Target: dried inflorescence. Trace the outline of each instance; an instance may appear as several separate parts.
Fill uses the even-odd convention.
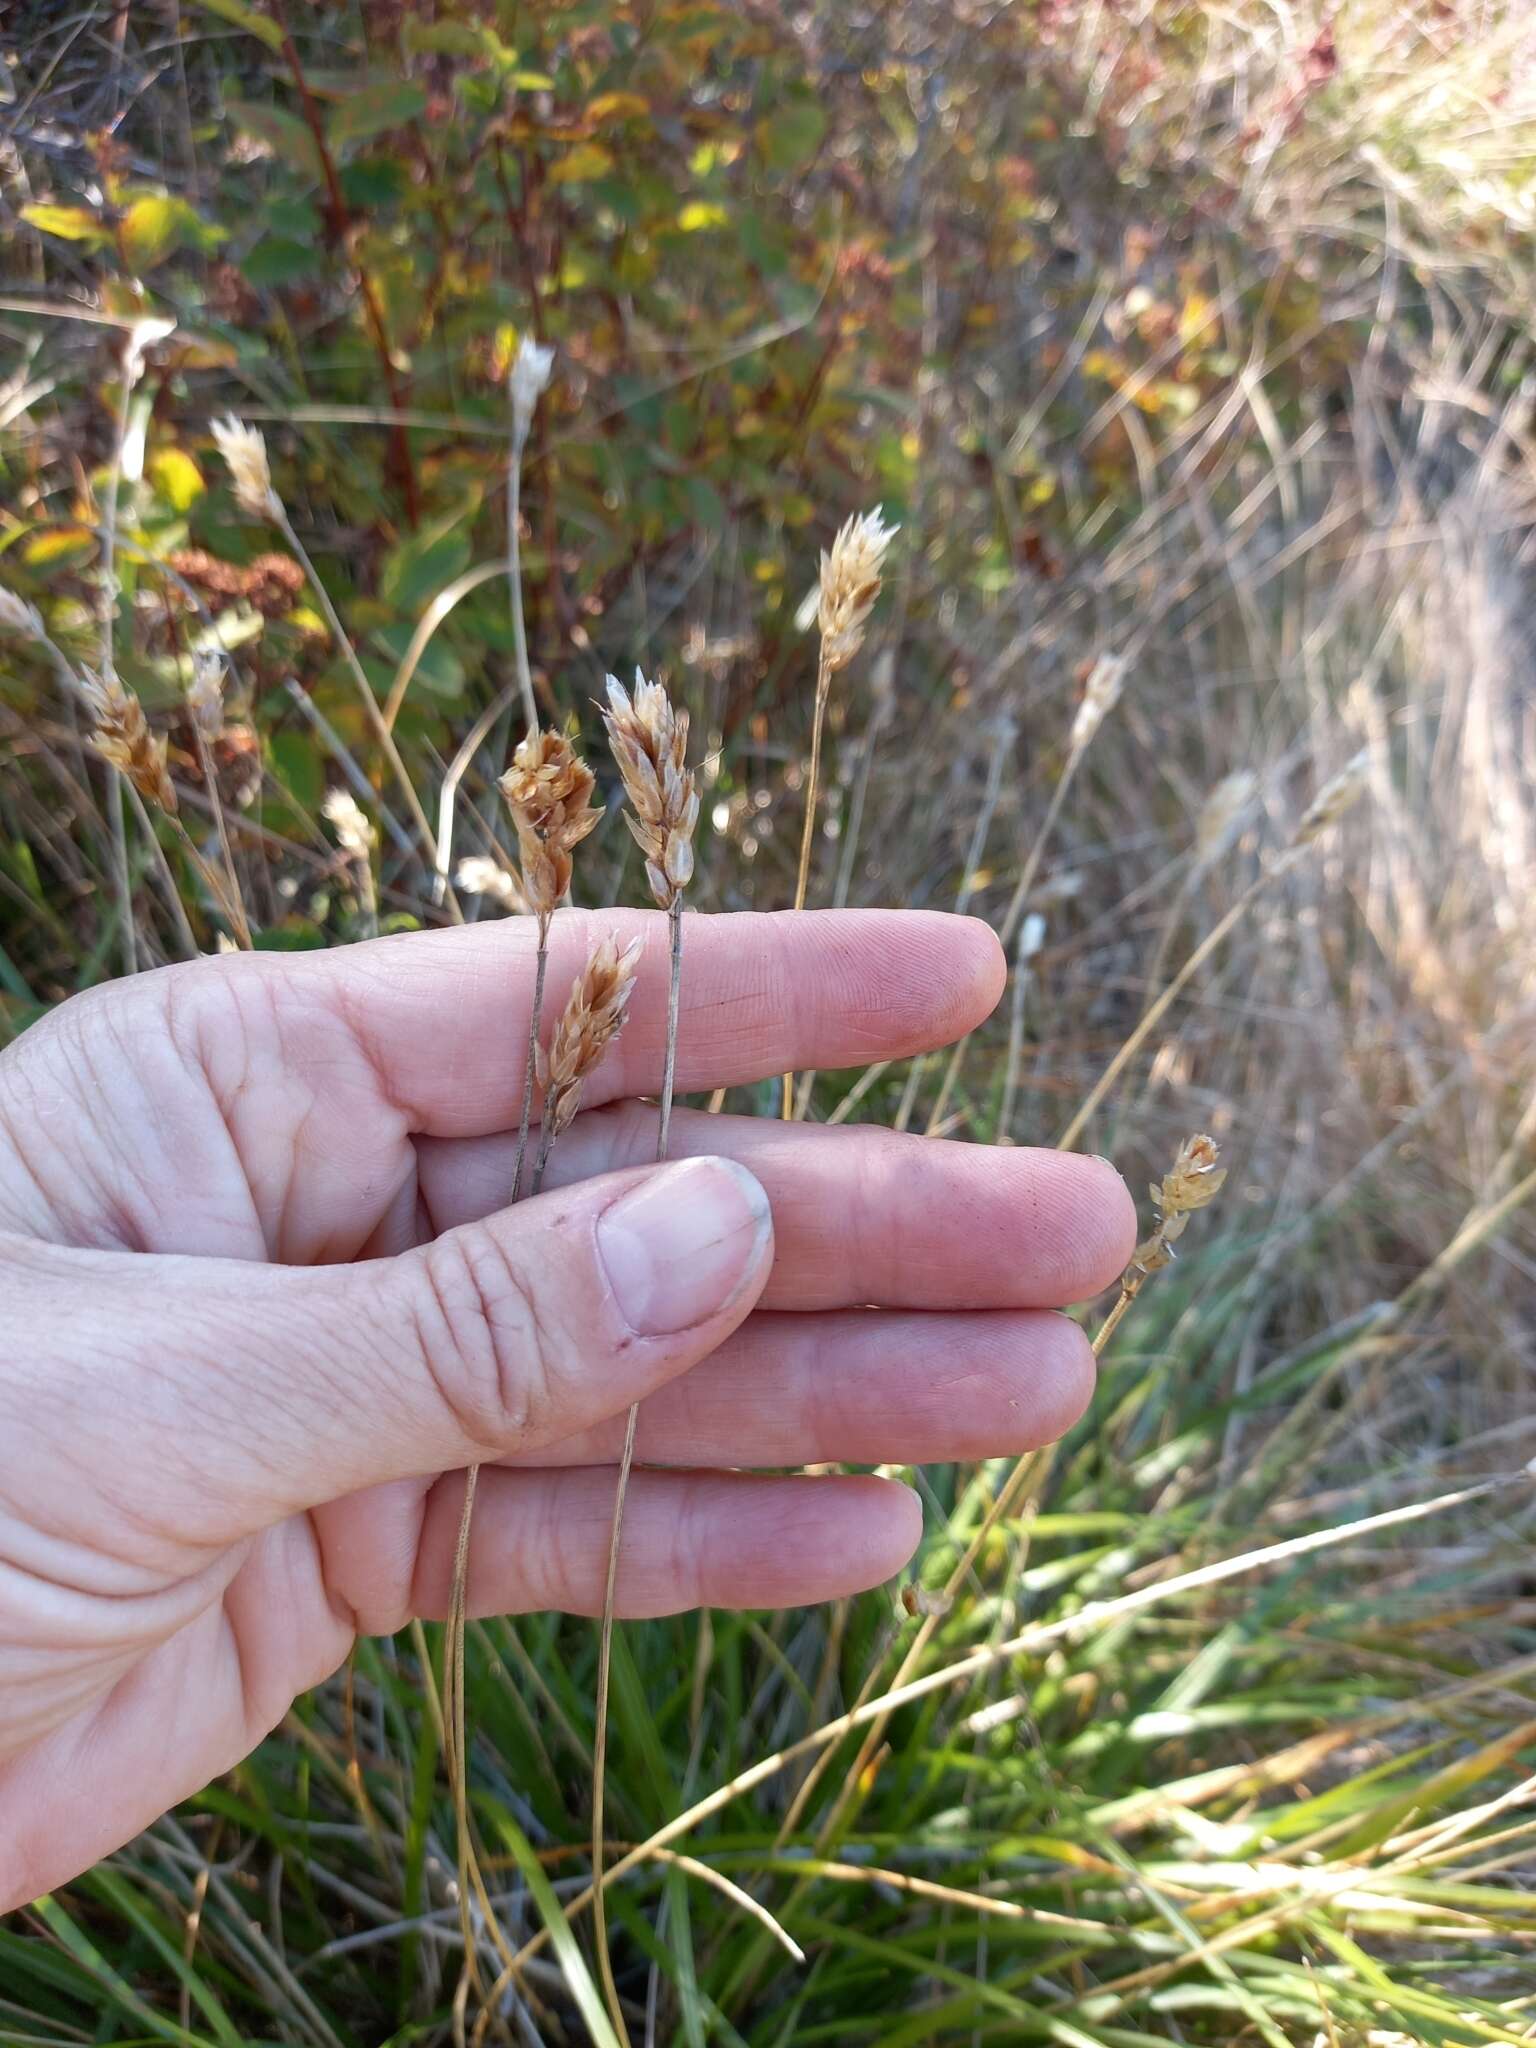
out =
[[[1369,778],[1370,756],[1368,749],[1362,749],[1339,772],[1323,785],[1303,814],[1292,837],[1291,847],[1298,848],[1312,844],[1348,810],[1367,790]]]
[[[455,873],[455,884],[461,893],[486,897],[511,913],[525,913],[531,908],[517,875],[494,858],[479,856],[467,856],[459,861]]]
[[[125,690],[115,678],[103,678],[83,669],[79,681],[92,721],[91,743],[98,755],[125,776],[142,797],[173,816],[179,803],[168,773],[166,742],[151,732],[138,697]]]
[[[193,654],[193,677],[187,691],[187,704],[195,729],[210,745],[220,738],[224,725],[224,696],[225,668],[222,656],[217,649],[200,648]]]
[[[508,806],[517,835],[524,890],[531,909],[542,918],[551,915],[571,885],[573,848],[596,826],[602,812],[589,804],[596,780],[563,732],[543,730],[529,734],[515,751],[512,764],[497,784]]]
[[[1102,653],[1096,660],[1087,678],[1070,733],[1069,745],[1072,753],[1079,753],[1088,746],[1104,719],[1114,707],[1122,693],[1129,666],[1128,656]]]
[[[283,507],[273,487],[264,436],[231,415],[211,423],[214,439],[231,473],[237,501],[253,517],[282,521]]]
[[[1202,866],[1215,861],[1225,852],[1248,815],[1258,795],[1260,782],[1251,770],[1239,769],[1223,778],[1210,792],[1198,818],[1196,830],[1196,860]]]
[[[594,947],[557,1023],[548,1054],[538,1051],[537,1075],[544,1094],[544,1148],[568,1127],[577,1112],[583,1085],[621,1029],[635,982],[641,940],[635,939],[621,951],[615,938],[609,935]]]
[[[525,334],[521,339],[509,374],[508,385],[514,420],[514,433],[519,443],[526,438],[538,401],[551,380],[555,352],[552,347],[541,346]]]
[[[631,808],[626,821],[645,858],[647,879],[656,905],[669,912],[678,904],[693,872],[693,838],[699,814],[699,798],[693,775],[685,765],[689,724],[687,711],[674,707],[660,684],[648,681],[637,667],[632,694],[611,675],[607,678],[608,707],[604,713],[612,753],[621,773]]]
[[[377,841],[377,835],[373,825],[350,792],[338,786],[328,793],[321,806],[323,815],[332,826],[342,849],[351,859],[369,861]]]
[[[1190,1215],[1207,1206],[1219,1192],[1227,1176],[1220,1164],[1217,1143],[1207,1134],[1197,1134],[1184,1141],[1170,1171],[1149,1190],[1159,1218],[1152,1237],[1136,1249],[1131,1266],[1145,1275],[1165,1267],[1173,1257],[1172,1246],[1185,1231]]]
[[[828,675],[846,666],[861,648],[871,610],[879,592],[885,554],[898,528],[883,525],[881,506],[871,512],[848,519],[835,537],[831,549],[821,555],[818,614],[823,666]]]

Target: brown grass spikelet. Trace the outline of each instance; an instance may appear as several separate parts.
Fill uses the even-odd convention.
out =
[[[105,679],[82,669],[80,682],[92,720],[91,744],[98,755],[125,776],[143,798],[174,817],[179,802],[167,770],[167,743],[150,731],[140,700],[113,679]]]
[[[568,890],[572,875],[572,851],[596,826],[602,814],[590,804],[596,780],[566,735],[554,728],[531,732],[516,748],[511,765],[497,783],[509,809],[517,835],[524,891],[532,910],[542,918],[551,915]]]
[[[1312,844],[1354,805],[1368,788],[1370,754],[1368,749],[1362,749],[1337,773],[1322,786],[1303,813],[1292,836],[1291,848],[1300,848]]]
[[[621,950],[612,934],[595,944],[583,969],[573,985],[546,1055],[541,1048],[538,1060],[538,1077],[545,1096],[543,1145],[545,1150],[575,1119],[583,1086],[623,1026],[634,984],[642,942],[636,938]]]
[[[885,553],[899,528],[884,525],[879,505],[871,512],[849,518],[839,530],[830,549],[821,555],[817,619],[822,641],[823,662],[829,674],[846,666],[861,648],[871,610],[879,592]]]
[[[230,471],[237,501],[243,509],[256,518],[282,520],[283,508],[273,486],[265,441],[259,430],[249,427],[231,414],[212,423],[212,432],[219,451]]]
[[[656,905],[669,912],[678,902],[693,874],[693,838],[699,814],[699,798],[693,774],[686,766],[689,720],[687,711],[673,706],[661,684],[647,680],[637,667],[632,693],[611,675],[607,677],[607,707],[603,713],[613,755],[621,775],[631,808],[626,821],[645,858],[647,879]]]
[[[1228,1174],[1220,1165],[1218,1146],[1207,1134],[1194,1134],[1182,1144],[1170,1171],[1149,1189],[1159,1220],[1151,1237],[1136,1249],[1131,1266],[1146,1275],[1169,1264],[1173,1256],[1172,1246],[1183,1233],[1191,1215],[1209,1204],[1217,1196]]]
[[[1087,748],[1104,719],[1117,703],[1123,691],[1130,662],[1125,655],[1102,654],[1095,661],[1084,685],[1083,694],[1076,711],[1069,738],[1069,750],[1078,755]]]

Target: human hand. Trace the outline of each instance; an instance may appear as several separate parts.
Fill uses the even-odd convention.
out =
[[[560,1000],[598,929],[646,936],[627,1030],[588,1084],[589,1109],[554,1150],[549,1192],[507,1209],[534,959],[529,919],[376,942],[322,955],[232,957],[149,974],[70,1001],[0,1058],[0,1910],[64,1881],[245,1755],[366,1634],[445,1613],[466,1464],[483,1461],[468,1588],[471,1611],[600,1610],[623,1414],[643,1401],[618,1588],[619,1614],[816,1602],[880,1583],[910,1557],[922,1520],[910,1490],[875,1477],[779,1477],[727,1468],[976,1458],[1048,1442],[1082,1412],[1093,1374],[1085,1338],[1050,1309],[1114,1279],[1132,1249],[1135,1216],[1119,1178],[1100,1161],[891,1135],[679,1112],[668,1166],[651,1167],[656,1112],[631,1098],[658,1085],[664,1039],[666,921],[655,914],[563,912],[553,923],[549,988]],[[688,917],[677,1086],[685,1092],[910,1054],[962,1034],[993,1007],[1004,971],[984,925],[929,913]]]

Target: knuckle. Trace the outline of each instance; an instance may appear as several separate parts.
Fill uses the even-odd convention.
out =
[[[492,1232],[473,1226],[449,1233],[422,1250],[421,1285],[416,1321],[422,1359],[446,1408],[468,1440],[498,1455],[538,1439],[551,1406],[550,1389],[555,1376],[552,1337],[539,1316],[534,1290]]]

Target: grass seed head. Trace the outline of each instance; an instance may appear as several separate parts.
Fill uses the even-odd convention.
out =
[[[455,884],[462,893],[485,897],[512,913],[526,913],[531,907],[517,876],[495,859],[478,856],[469,856],[460,860],[455,871]]]
[[[1368,788],[1370,760],[1369,749],[1362,749],[1335,775],[1323,785],[1303,814],[1292,837],[1291,845],[1298,848],[1312,844],[1356,803]]]
[[[366,861],[370,858],[377,841],[375,828],[350,792],[341,786],[329,791],[322,804],[322,813],[335,831],[339,846],[353,859]]]
[[[513,413],[514,431],[520,443],[526,437],[539,399],[550,384],[555,353],[553,347],[541,346],[526,334],[521,337],[508,378],[508,387]]]
[[[590,805],[596,779],[564,733],[549,728],[529,734],[517,747],[511,765],[498,782],[516,830],[524,891],[530,908],[541,917],[551,914],[569,889],[573,870],[572,851],[596,826],[602,812]]]
[[[645,858],[647,878],[655,903],[669,912],[680,899],[694,871],[693,840],[701,803],[692,773],[686,765],[689,713],[673,706],[661,684],[648,681],[637,667],[632,692],[626,691],[614,676],[607,677],[607,708],[603,711],[612,753],[619,769],[631,807],[626,821]]]
[[[39,642],[45,635],[41,614],[31,605],[10,589],[0,586],[0,629],[26,641]]]
[[[1097,658],[1089,674],[1074,719],[1069,742],[1072,753],[1081,752],[1089,744],[1103,720],[1118,701],[1123,689],[1129,665],[1127,656],[1104,654]]]
[[[221,655],[216,649],[200,648],[193,654],[193,677],[187,691],[187,705],[197,731],[210,745],[220,737],[224,726],[224,700],[225,666]]]
[[[1247,816],[1258,794],[1259,778],[1250,770],[1240,769],[1223,778],[1210,792],[1200,812],[1196,829],[1196,859],[1204,866],[1224,854]]]
[[[883,525],[881,506],[872,512],[849,518],[835,537],[831,549],[821,555],[818,614],[824,660],[829,673],[841,669],[851,661],[863,643],[869,616],[880,589],[885,554],[898,528]]]
[[[545,1096],[544,1121],[547,1131],[556,1137],[567,1128],[577,1112],[583,1087],[623,1025],[635,981],[641,942],[638,938],[621,950],[612,935],[595,944],[558,1020],[547,1056],[540,1047],[536,1071]]]
[[[80,681],[92,721],[91,744],[98,755],[125,776],[143,798],[172,816],[177,812],[179,802],[167,771],[167,742],[151,733],[139,699],[115,681],[82,669]]]
[[[261,433],[230,415],[211,423],[214,439],[231,473],[237,501],[253,517],[264,519],[282,519],[283,510],[272,483],[265,441]]]
[[[1218,1148],[1211,1136],[1196,1133],[1183,1143],[1169,1172],[1149,1190],[1159,1218],[1152,1236],[1137,1248],[1132,1260],[1132,1270],[1150,1275],[1171,1263],[1174,1245],[1186,1229],[1190,1216],[1214,1200],[1228,1175],[1220,1165]]]

